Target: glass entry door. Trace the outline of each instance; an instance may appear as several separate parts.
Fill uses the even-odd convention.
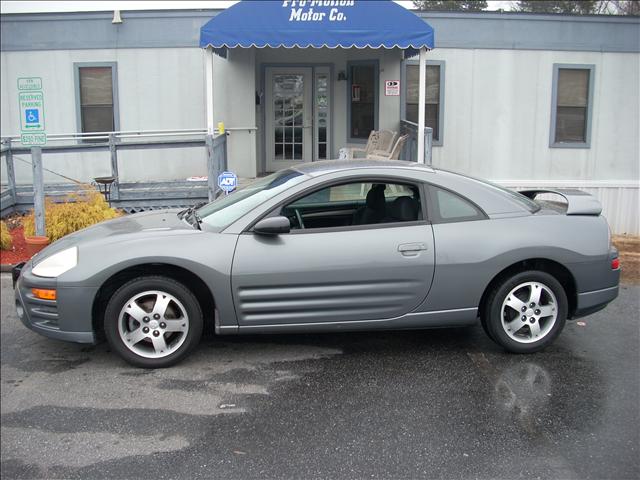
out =
[[[312,144],[313,132],[312,125],[313,115],[312,94],[313,80],[311,68],[279,67],[271,67],[266,69],[266,93],[265,97],[266,111],[266,163],[267,171],[274,171],[312,160]]]

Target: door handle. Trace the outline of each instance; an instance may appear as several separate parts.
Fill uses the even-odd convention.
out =
[[[420,242],[418,243],[412,243],[400,244],[398,247],[398,251],[404,255],[409,256],[413,256],[417,255],[419,251],[427,250],[427,247],[425,243]]]

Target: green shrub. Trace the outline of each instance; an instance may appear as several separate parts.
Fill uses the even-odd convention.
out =
[[[110,207],[101,193],[91,188],[69,195],[64,203],[56,203],[49,199],[45,199],[45,224],[46,236],[52,242],[76,231],[106,220],[122,215],[118,211]],[[33,210],[23,221],[25,236],[35,236],[35,221]]]
[[[4,221],[0,221],[0,250],[10,250],[12,247],[12,238],[7,226]]]

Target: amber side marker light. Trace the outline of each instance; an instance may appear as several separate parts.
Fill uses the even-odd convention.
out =
[[[611,264],[611,268],[612,270],[616,270],[620,268],[620,262],[619,258],[616,258],[612,260]]]
[[[56,300],[56,290],[54,289],[41,289],[33,288],[32,291],[33,296],[39,299],[50,300]]]

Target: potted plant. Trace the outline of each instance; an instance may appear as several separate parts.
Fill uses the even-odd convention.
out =
[[[31,236],[25,235],[26,251],[31,257],[40,251],[49,244],[49,237],[45,236],[37,236],[35,235]]]

